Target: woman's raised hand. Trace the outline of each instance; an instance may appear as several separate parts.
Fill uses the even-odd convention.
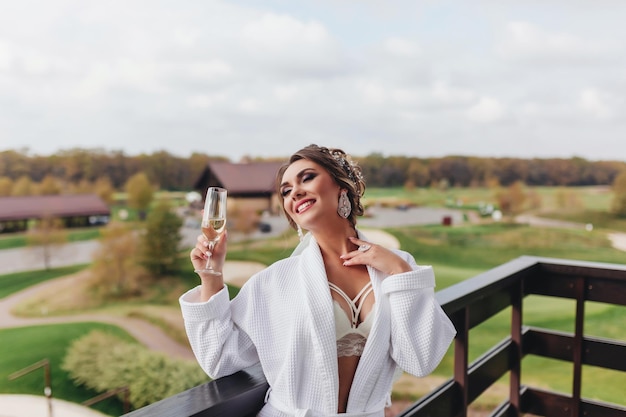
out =
[[[382,246],[356,238],[350,237],[351,242],[358,246],[356,250],[343,254],[341,257],[344,266],[363,265],[368,265],[374,268],[390,275],[411,271],[411,266],[399,256],[390,250]]]
[[[223,275],[217,275],[209,273],[198,272],[202,282],[201,295],[202,300],[205,301],[223,288],[224,284]],[[197,239],[196,246],[190,251],[190,259],[196,271],[201,270],[205,267],[208,257],[207,253],[209,244],[207,239],[204,235],[200,234]],[[227,230],[223,234],[212,250],[212,262],[213,268],[217,271],[222,272],[225,260],[227,249]]]

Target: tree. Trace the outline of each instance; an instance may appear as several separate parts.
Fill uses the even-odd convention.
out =
[[[152,201],[154,192],[153,188],[146,174],[141,172],[132,176],[125,184],[125,189],[128,195],[128,204],[130,207],[138,210],[140,219],[144,221],[147,209]]]
[[[41,248],[44,265],[46,270],[50,269],[50,262],[52,254],[54,248],[64,244],[68,238],[61,219],[49,217],[44,217],[38,221],[34,227],[29,232],[27,236],[27,242],[29,246],[34,247]]]
[[[504,186],[508,186],[518,181],[527,182],[528,172],[528,161],[514,158],[497,158],[494,167],[494,174],[498,179],[499,183]]]
[[[448,180],[451,185],[455,187],[464,187],[470,184],[472,177],[468,160],[466,157],[445,157],[432,162],[430,168],[433,178],[439,179],[439,180],[444,178]]]
[[[412,159],[407,169],[407,176],[408,178],[407,182],[411,184],[415,187],[424,187],[428,185],[430,181],[430,174],[428,166],[423,162],[416,159]]]
[[[94,188],[94,184],[91,181],[84,179],[81,180],[75,183],[71,184],[70,191],[73,194],[82,194],[93,193]]]
[[[611,211],[619,217],[623,217],[626,218],[626,171],[622,171],[615,179],[613,183],[613,192],[614,194],[611,207]]]
[[[146,272],[137,263],[137,256],[139,244],[139,238],[133,230],[118,222],[112,222],[106,227],[101,230],[100,248],[95,252],[91,268],[93,288],[104,297],[117,297],[137,294],[141,288],[140,283]]]
[[[43,179],[39,185],[39,194],[46,195],[57,195],[61,193],[61,188],[58,183],[58,180],[51,175],[46,175]]]
[[[518,214],[523,211],[527,197],[523,181],[516,181],[508,187],[505,191],[501,191],[496,194],[496,198],[500,209],[503,213],[510,214]]]
[[[9,196],[12,194],[13,182],[10,177],[3,176],[1,177],[0,178],[0,196],[5,197],[5,196]]]
[[[94,185],[96,194],[109,206],[113,204],[114,200],[114,193],[115,191],[109,178],[105,177],[103,178],[99,178]]]
[[[141,257],[141,264],[153,274],[157,276],[163,276],[177,271],[179,246],[182,238],[180,231],[182,224],[182,219],[173,212],[169,204],[165,201],[160,201],[149,214],[146,221],[146,231],[142,238]]]
[[[22,176],[17,179],[13,185],[12,192],[12,196],[26,196],[33,195],[34,191],[34,187],[33,182],[28,176]]]
[[[255,208],[240,202],[233,201],[229,203],[228,212],[229,226],[232,231],[241,233],[246,237],[245,242],[246,246],[249,240],[248,237],[255,231],[257,230],[261,219],[261,217]]]

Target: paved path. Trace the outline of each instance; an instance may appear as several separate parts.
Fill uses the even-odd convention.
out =
[[[39,247],[24,247],[26,248],[5,249],[0,251],[0,275],[16,272],[31,270],[40,270],[45,269],[43,257],[43,250]],[[99,242],[96,239],[91,241],[86,241],[67,243],[61,246],[51,249],[50,267],[54,268],[59,267],[91,262],[93,254],[99,246]]]
[[[50,416],[48,399],[43,396],[12,394],[0,395],[0,417],[46,417]],[[59,417],[110,417],[107,415],[99,412],[93,409],[74,403],[54,398],[51,399],[52,410],[52,416]]]
[[[609,233],[607,236],[611,241],[614,248],[624,251],[626,251],[626,233],[622,233],[614,232],[613,233]]]
[[[455,209],[428,207],[414,207],[403,210],[395,208],[377,207],[375,206],[367,209],[368,217],[363,217],[358,219],[358,227],[375,228],[396,227],[435,224],[442,224],[444,217],[450,217],[453,225],[463,224],[463,213]]]
[[[544,218],[532,215],[520,215],[515,218],[516,223],[528,224],[529,226],[540,227],[548,227],[563,228],[578,229],[592,231],[593,229],[593,225],[589,224],[565,221],[554,219]],[[626,233],[616,232],[607,233],[607,237],[611,242],[613,248],[623,251],[626,251]]]
[[[33,298],[42,293],[50,293],[56,290],[62,290],[79,285],[81,281],[88,278],[88,271],[83,271],[69,276],[47,281],[11,295],[0,300],[0,328],[4,328],[28,326],[43,324],[54,324],[74,322],[100,322],[112,324],[122,328],[150,349],[176,357],[193,360],[193,354],[188,346],[180,344],[173,340],[159,327],[141,319],[136,318],[95,313],[60,316],[30,318],[16,317],[10,311],[21,303]]]
[[[536,227],[552,227],[557,228],[580,229],[586,229],[588,224],[566,221],[560,220],[540,217],[533,215],[520,215],[514,218],[517,223],[525,224]]]

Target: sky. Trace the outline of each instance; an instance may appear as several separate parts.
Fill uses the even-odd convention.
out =
[[[214,0],[0,0],[0,151],[13,149],[43,156],[74,148],[119,151],[132,155],[165,151],[185,158],[196,152],[238,160],[243,157],[283,157],[311,143],[340,148],[354,155],[380,154],[431,157],[455,155],[492,157],[608,159],[626,161],[626,4],[623,0],[263,0],[218,1]]]

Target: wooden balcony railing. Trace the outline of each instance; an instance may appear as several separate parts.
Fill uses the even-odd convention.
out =
[[[624,404],[613,404],[588,400],[581,396],[583,377],[582,366],[587,365],[626,372],[626,340],[612,340],[586,335],[584,331],[585,302],[590,301],[625,306],[626,302],[626,265],[606,264],[523,256],[437,293],[437,299],[454,323],[458,332],[454,344],[454,377],[402,412],[401,417],[459,417],[467,415],[469,404],[509,372],[509,397],[491,412],[492,417],[530,415],[555,417],[626,417],[626,387],[624,387]],[[125,415],[131,417],[208,416],[251,417],[262,407],[267,385],[259,367],[254,367],[231,376],[210,382]],[[523,300],[529,294],[565,298],[575,300],[574,332],[570,333],[524,326],[522,320]],[[522,361],[527,354],[566,361],[572,364],[572,393],[566,394],[521,385]],[[471,329],[511,306],[511,334],[470,364],[468,360],[469,341]]]

